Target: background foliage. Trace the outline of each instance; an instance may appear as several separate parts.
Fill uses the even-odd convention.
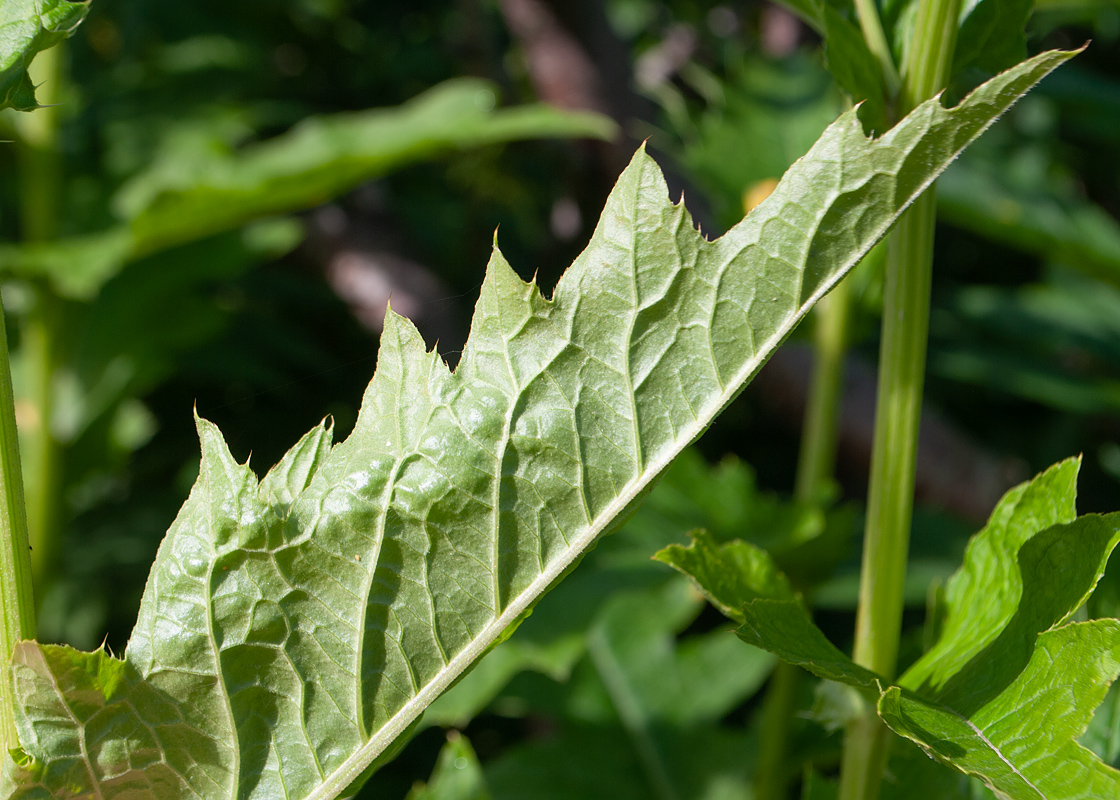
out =
[[[638,140],[646,137],[706,233],[718,234],[811,144],[844,103],[821,61],[816,34],[777,7],[762,4],[637,0],[411,2],[406,7],[358,0],[253,0],[239,3],[97,0],[79,34],[60,49],[56,140],[42,160],[25,119],[5,114],[0,169],[49,177],[53,198],[36,198],[34,180],[0,185],[5,302],[14,320],[22,424],[34,427],[34,336],[50,264],[75,264],[74,254],[29,239],[82,243],[135,219],[168,187],[252,143],[279,136],[307,117],[398,105],[447,79],[470,76],[491,81],[498,106],[544,101],[606,112],[623,132],[611,142],[551,140],[448,148],[298,214],[110,260],[104,280],[61,295],[49,428],[62,446],[57,471],[60,543],[39,589],[43,641],[124,644],[155,549],[198,470],[191,406],[222,427],[235,456],[263,468],[327,413],[345,436],[376,357],[376,334],[387,293],[451,363],[457,357],[496,227],[513,267],[549,286],[581,249],[611,184]],[[858,527],[872,417],[869,371],[876,349],[879,284],[872,263],[858,274],[859,310],[843,420],[836,503],[822,509],[789,503],[807,373],[805,351],[792,341],[617,535],[604,541],[518,632],[426,715],[426,728],[364,791],[400,797],[438,768],[419,796],[741,797],[749,788],[771,658],[725,634],[727,624],[651,553],[703,525],[719,540],[743,537],[770,549],[786,572],[813,590],[817,621],[838,646],[849,647],[855,603]],[[1088,52],[1047,80],[957,163],[941,183],[929,381],[903,661],[913,662],[930,639],[923,626],[929,586],[947,577],[1003,489],[1063,458],[1083,452],[1079,511],[1115,511],[1120,473],[1120,145],[1120,7],[1106,2],[1042,0],[1028,26],[1030,50],[1094,41]],[[845,694],[802,682],[790,773],[835,771]],[[1112,693],[1085,741],[1113,764],[1120,753],[1120,695]],[[1114,614],[1119,583],[1107,577],[1094,598],[1093,614]],[[438,761],[449,726],[466,729]],[[44,236],[33,225],[43,207],[51,219]]]

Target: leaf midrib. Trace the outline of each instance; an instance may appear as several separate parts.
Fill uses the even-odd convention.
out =
[[[836,270],[807,301],[802,303],[784,326],[762,342],[753,357],[744,362],[732,381],[722,384],[724,388],[684,430],[678,441],[680,446],[649,462],[646,470],[628,483],[627,488],[605,507],[583,533],[574,538],[562,558],[555,559],[511,601],[504,611],[489,623],[441,670],[364,744],[342,763],[327,780],[307,795],[306,800],[333,800],[348,786],[355,781],[376,757],[390,744],[472,663],[566,570],[575,555],[586,549],[618,515],[638,497],[644,487],[667,467],[685,445],[699,436],[718,412],[734,399],[750,377],[818,300],[830,291],[858,260],[850,258],[842,268]],[[918,190],[899,211],[905,208],[920,194]],[[820,217],[812,235],[819,231]],[[931,180],[922,185],[922,190],[930,185]]]

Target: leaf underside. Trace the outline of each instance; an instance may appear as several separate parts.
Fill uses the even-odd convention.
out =
[[[520,620],[536,599],[647,490],[660,471],[732,400],[809,308],[881,238],[896,217],[960,151],[1035,82],[1072,54],[1049,52],[999,77],[949,111],[931,100],[879,140],[867,140],[853,112],[841,117],[753,214],[712,243],[695,231],[684,207],[667,202],[664,180],[653,161],[640,151],[618,181],[589,246],[559,282],[551,300],[518,278],[495,248],[459,367],[452,373],[405,319],[387,314],[376,370],[352,436],[335,446],[328,427],[315,428],[262,480],[232,458],[217,428],[199,419],[202,459],[199,479],[161,546],[124,659],[27,642],[18,646],[13,670],[22,756],[6,766],[9,797],[332,798],[347,790],[416,721],[423,709]]]

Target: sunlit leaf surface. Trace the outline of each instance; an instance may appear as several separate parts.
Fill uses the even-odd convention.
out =
[[[841,117],[750,217],[712,243],[697,233],[683,206],[670,204],[661,172],[642,151],[620,177],[589,245],[559,282],[550,300],[518,277],[495,249],[459,367],[452,373],[405,319],[388,313],[377,366],[352,435],[335,445],[326,426],[310,431],[263,480],[233,460],[218,429],[201,419],[202,464],[198,481],[160,548],[124,659],[25,642],[18,648],[14,671],[22,752],[6,772],[15,797],[334,798],[362,780],[435,698],[517,624],[534,602],[643,496],[659,473],[732,400],[810,307],[880,239],[898,215],[966,145],[1046,72],[1071,56],[1056,52],[1042,55],[980,88],[954,110],[929,101],[879,140],[867,140],[853,112]]]

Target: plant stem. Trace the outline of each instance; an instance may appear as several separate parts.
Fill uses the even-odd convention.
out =
[[[29,399],[37,414],[25,424],[28,529],[32,546],[32,567],[36,585],[42,590],[49,582],[57,547],[59,515],[62,506],[60,473],[61,447],[52,430],[51,422],[54,413],[53,382],[58,363],[63,320],[63,302],[47,283],[35,287],[35,306],[25,319],[22,341],[24,362],[28,368]],[[44,241],[56,238],[60,213],[62,167],[58,147],[59,110],[65,46],[60,44],[39,54],[32,65],[31,78],[39,87],[38,94],[44,107],[17,120],[21,146],[19,150],[21,227],[24,241]]]
[[[837,446],[837,427],[851,300],[851,282],[846,278],[814,308],[814,365],[803,425],[794,494],[796,500],[803,503],[821,502],[833,476]],[[797,686],[801,678],[801,669],[779,660],[768,683],[761,711],[763,737],[760,743],[754,782],[755,800],[782,800],[788,796],[789,771],[786,760],[790,723],[796,710]]]
[[[932,190],[922,195],[899,223],[888,244],[876,415],[854,660],[885,677],[892,678],[896,667],[910,526],[928,330],[935,202]]]
[[[757,762],[753,784],[755,800],[785,800],[788,796],[788,783],[789,771],[786,764],[786,756],[790,725],[796,707],[797,685],[801,677],[800,668],[779,659],[770,677],[760,713],[762,735],[757,754]]]
[[[837,428],[844,373],[844,360],[847,349],[847,333],[851,302],[851,282],[845,278],[815,307],[814,354],[813,371],[804,419],[794,492],[795,500],[808,503],[819,501],[834,473],[837,444]]]
[[[5,679],[0,681],[0,734],[5,752],[19,746],[14,719],[14,702],[12,684],[7,678],[7,668],[13,648],[19,640],[34,638],[36,626],[30,552],[24,503],[22,478],[6,330],[0,303],[0,528],[3,532],[0,548],[0,628],[3,632],[2,653]]]
[[[40,287],[36,295],[35,307],[25,318],[22,330],[22,347],[29,378],[28,399],[36,411],[34,423],[26,426],[25,439],[28,449],[26,461],[28,527],[32,546],[32,569],[36,585],[42,592],[50,582],[57,553],[61,503],[61,446],[52,431],[51,422],[54,412],[54,377],[58,362],[58,342],[61,337],[62,302],[49,287]]]
[[[678,795],[669,774],[663,757],[651,731],[648,716],[634,693],[624,670],[611,648],[608,635],[601,626],[596,626],[587,637],[587,652],[605,687],[622,725],[626,731],[647,779],[652,796],[660,800],[678,800]]]
[[[858,613],[853,658],[858,663],[890,679],[896,671],[913,500],[914,481],[927,345],[936,197],[932,186],[900,220],[888,240],[878,391]],[[947,80],[955,46],[960,0],[921,0],[915,24],[915,38],[904,70],[900,110],[903,114],[943,87]],[[888,752],[889,732],[876,716],[869,714],[848,725],[841,773],[840,800],[876,800]]]

